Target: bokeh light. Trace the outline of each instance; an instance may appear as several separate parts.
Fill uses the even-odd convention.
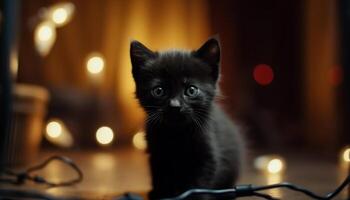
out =
[[[343,161],[347,162],[348,164],[350,161],[350,147],[346,147],[343,151],[342,153],[342,157]]]
[[[343,81],[343,71],[341,67],[337,65],[332,67],[329,70],[329,77],[330,75],[329,79],[331,80],[329,80],[331,85],[336,86],[340,86]]]
[[[56,29],[53,23],[49,21],[44,21],[37,25],[34,32],[34,40],[36,49],[39,53],[40,55],[45,56],[49,53],[56,39]]]
[[[48,15],[50,16],[48,16],[54,24],[58,27],[60,27],[68,23],[72,18],[75,8],[74,4],[70,2],[66,2],[64,3],[59,3],[52,6],[51,5]]]
[[[140,131],[138,132],[133,136],[133,140],[132,141],[135,148],[141,150],[145,150],[147,148],[147,144],[145,139],[145,135],[144,131]]]
[[[72,135],[63,122],[59,119],[52,119],[50,120],[49,120],[46,126],[46,132],[45,137],[50,143],[55,145],[61,147],[67,148],[73,146],[74,142],[73,136]]]
[[[96,132],[96,138],[97,142],[101,145],[107,145],[111,144],[114,138],[114,133],[112,129],[106,126],[102,126],[104,127],[100,127]]]
[[[254,161],[254,167],[258,170],[265,173],[270,174],[276,174],[280,173],[285,169],[286,165],[284,160],[281,156],[273,155],[264,155],[257,157]]]
[[[61,24],[65,23],[66,19],[67,21],[68,15],[68,14],[66,10],[62,8],[59,8],[55,10],[54,11],[52,15],[52,20],[57,24]]]
[[[104,68],[105,63],[104,59],[100,54],[96,53],[94,53],[89,56],[87,60],[86,65],[88,72],[92,74],[98,74],[102,72]]]
[[[45,42],[43,41],[47,41],[49,40],[53,37],[54,27],[51,26],[47,24],[44,24],[38,27],[37,36],[39,40]]]
[[[265,85],[264,86],[268,85],[273,81],[274,77],[274,73],[272,69],[273,68],[268,65],[264,64],[258,64],[260,65],[256,65],[253,71],[253,77],[256,82],[261,85]]]
[[[54,120],[49,122],[48,123],[46,126],[46,132],[47,136],[51,137],[52,138],[58,138],[62,133],[62,125],[59,123],[61,122],[55,121]]]
[[[273,174],[281,172],[284,166],[282,160],[277,158],[270,160],[268,164],[267,169],[269,173],[273,173]]]

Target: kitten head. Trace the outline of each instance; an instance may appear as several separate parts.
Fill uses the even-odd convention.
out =
[[[149,49],[137,41],[131,41],[130,53],[132,65],[132,72],[136,85],[136,96],[148,115],[148,121],[158,123],[174,122],[174,120],[198,123],[203,123],[209,111],[216,93],[216,87],[219,76],[220,46],[218,40],[214,38],[207,41],[197,50],[189,52],[176,50],[160,52],[155,52]]]

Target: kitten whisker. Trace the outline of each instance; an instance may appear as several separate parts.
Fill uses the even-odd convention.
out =
[[[143,107],[148,108],[160,108],[160,106],[155,106],[147,105],[143,105]]]
[[[161,117],[161,113],[163,112],[159,111],[161,112],[152,111],[151,113],[150,111],[146,119],[146,124],[150,126],[153,126],[157,124],[162,122],[163,117]]]
[[[146,119],[146,124],[151,125],[154,123],[156,118],[157,114],[156,112],[152,112],[149,114],[148,115]]]
[[[196,114],[192,117],[193,121],[198,129],[200,130],[198,131],[204,131],[208,130],[208,124],[205,119],[203,115],[195,111]]]
[[[198,120],[197,120],[195,116],[191,119],[193,119],[193,121],[195,124],[196,126],[194,127],[200,130],[198,131],[202,131],[202,127]]]
[[[197,116],[198,114],[198,117],[205,119],[215,120],[214,119],[211,115],[209,115],[207,111],[201,110],[203,111],[199,110],[195,110],[194,112]]]

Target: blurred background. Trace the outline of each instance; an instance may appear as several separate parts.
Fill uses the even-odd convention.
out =
[[[12,90],[12,122],[7,135],[3,131],[3,155],[13,163],[34,161],[41,152],[72,152],[77,153],[118,151],[118,155],[127,149],[146,149],[143,137],[143,124],[145,115],[134,97],[134,84],[131,73],[131,65],[129,57],[129,44],[132,39],[137,39],[153,50],[160,50],[172,48],[196,49],[211,36],[219,34],[222,46],[221,77],[220,84],[224,98],[220,99],[227,112],[242,128],[249,152],[253,154],[296,154],[303,152],[330,157],[333,161],[338,159],[338,153],[350,143],[349,124],[349,93],[350,87],[349,64],[350,3],[345,0],[287,0],[283,1],[271,0],[230,0],[87,0],[57,1],[51,0],[5,1],[1,4],[2,42],[2,87],[6,87],[6,80],[11,80],[11,90],[2,90],[1,96]],[[8,111],[5,97],[3,98],[3,114]],[[6,24],[13,24],[7,33]],[[26,152],[32,156],[24,156],[19,152]],[[12,73],[10,78],[5,76],[6,72]],[[5,12],[6,8],[15,12]]]
[[[196,49],[212,35],[219,34],[222,45],[222,73],[221,86],[224,97],[223,104],[227,110],[245,129],[249,143],[254,147],[273,148],[292,146],[318,147],[320,151],[332,150],[350,140],[345,125],[345,107],[344,94],[346,90],[346,79],[340,57],[340,18],[337,1],[241,1],[169,0],[99,1],[91,0],[64,2],[74,7],[70,19],[61,26],[52,25],[51,18],[64,21],[68,18],[62,9],[47,18],[41,16],[58,1],[37,1],[21,1],[20,25],[18,33],[18,62],[17,83],[34,84],[47,88],[51,96],[46,119],[58,118],[67,126],[75,140],[75,147],[81,147],[95,144],[95,132],[101,126],[109,126],[116,135],[115,146],[127,143],[138,130],[142,129],[144,116],[134,97],[134,87],[129,56],[129,44],[132,39],[140,40],[154,51],[173,48]],[[92,61],[92,72],[87,61],[95,55],[101,59],[101,70],[98,59]],[[40,43],[47,43],[53,40],[45,52],[40,51]],[[36,37],[42,37],[36,44]]]

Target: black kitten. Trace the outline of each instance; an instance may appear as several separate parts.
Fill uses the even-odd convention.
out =
[[[153,189],[149,195],[151,200],[175,196],[189,189],[196,188],[231,188],[235,182],[239,173],[242,142],[236,128],[220,107],[214,101],[218,88],[217,84],[219,76],[220,48],[218,40],[213,38],[209,40],[199,49],[191,52],[179,51],[153,52],[136,40],[131,43],[130,53],[132,65],[132,72],[136,85],[136,95],[141,105],[147,113],[146,130],[146,138],[150,155],[150,163]],[[194,199],[204,199],[198,196]]]

